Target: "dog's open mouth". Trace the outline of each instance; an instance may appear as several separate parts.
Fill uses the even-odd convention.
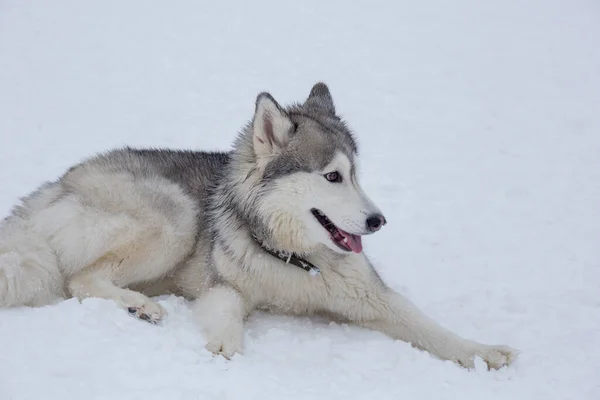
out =
[[[320,210],[312,209],[311,212],[319,222],[328,232],[332,241],[341,249],[347,251],[352,251],[356,253],[362,253],[362,245],[361,236],[348,233],[339,228],[324,214]]]

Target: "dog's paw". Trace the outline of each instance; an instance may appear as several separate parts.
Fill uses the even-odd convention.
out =
[[[488,366],[488,369],[499,369],[503,367],[508,366],[516,359],[518,355],[518,351],[514,349],[507,346],[499,345],[485,345],[477,351],[475,355],[478,356],[484,360]]]
[[[236,353],[241,354],[243,349],[243,332],[223,332],[223,334],[217,337],[207,338],[209,339],[205,347],[209,351],[216,355],[221,355],[230,360]]]
[[[126,292],[119,296],[118,302],[123,308],[127,309],[130,314],[141,319],[154,324],[161,320],[167,313],[163,307],[142,294],[137,292],[127,290]]]
[[[245,304],[238,292],[226,287],[216,287],[211,289],[197,300],[194,306],[194,313],[207,341],[206,349],[215,354],[220,354],[229,359],[236,353],[241,353],[243,348],[244,324]]]
[[[486,345],[475,343],[469,346],[467,351],[464,352],[454,359],[455,361],[461,365],[469,369],[474,368],[474,361],[475,357],[480,357],[487,365],[489,369],[499,369],[503,367],[508,366],[518,357],[518,351],[507,346],[497,345]]]
[[[214,354],[219,354],[230,360],[236,352],[241,354],[243,349],[244,329],[242,320],[234,317],[217,313],[213,314],[204,314],[204,318],[200,322],[202,330],[207,341],[205,348]]]

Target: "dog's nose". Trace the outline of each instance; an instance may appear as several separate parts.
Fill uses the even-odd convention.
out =
[[[367,229],[371,232],[375,232],[379,230],[382,226],[386,224],[386,221],[383,215],[379,214],[376,214],[369,217],[366,222],[367,225]]]

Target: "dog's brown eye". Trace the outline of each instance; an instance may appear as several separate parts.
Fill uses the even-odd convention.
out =
[[[325,174],[325,178],[330,182],[334,182],[338,183],[342,181],[342,178],[340,174],[336,171],[335,171],[333,172],[332,172]]]

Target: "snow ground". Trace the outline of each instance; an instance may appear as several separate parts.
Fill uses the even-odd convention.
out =
[[[600,399],[600,45],[600,7],[592,1],[389,1],[221,2],[67,1],[46,2],[1,0],[0,13],[0,214],[7,214],[15,200],[92,153],[121,145],[227,149],[238,129],[251,117],[256,93],[267,89],[282,103],[304,99],[313,83],[322,79],[329,84],[338,108],[356,131],[362,148],[362,180],[365,188],[386,213],[389,225],[366,241],[366,249],[385,280],[450,329],[482,342],[509,344],[523,352],[511,368],[493,372],[464,370],[374,332],[314,319],[253,314],[248,324],[245,354],[228,362],[207,353],[190,317],[189,305],[174,296],[160,299],[170,314],[160,327],[133,320],[109,301],[90,299],[80,304],[72,299],[48,308],[0,310],[0,398],[4,400],[47,399],[360,399]]]

